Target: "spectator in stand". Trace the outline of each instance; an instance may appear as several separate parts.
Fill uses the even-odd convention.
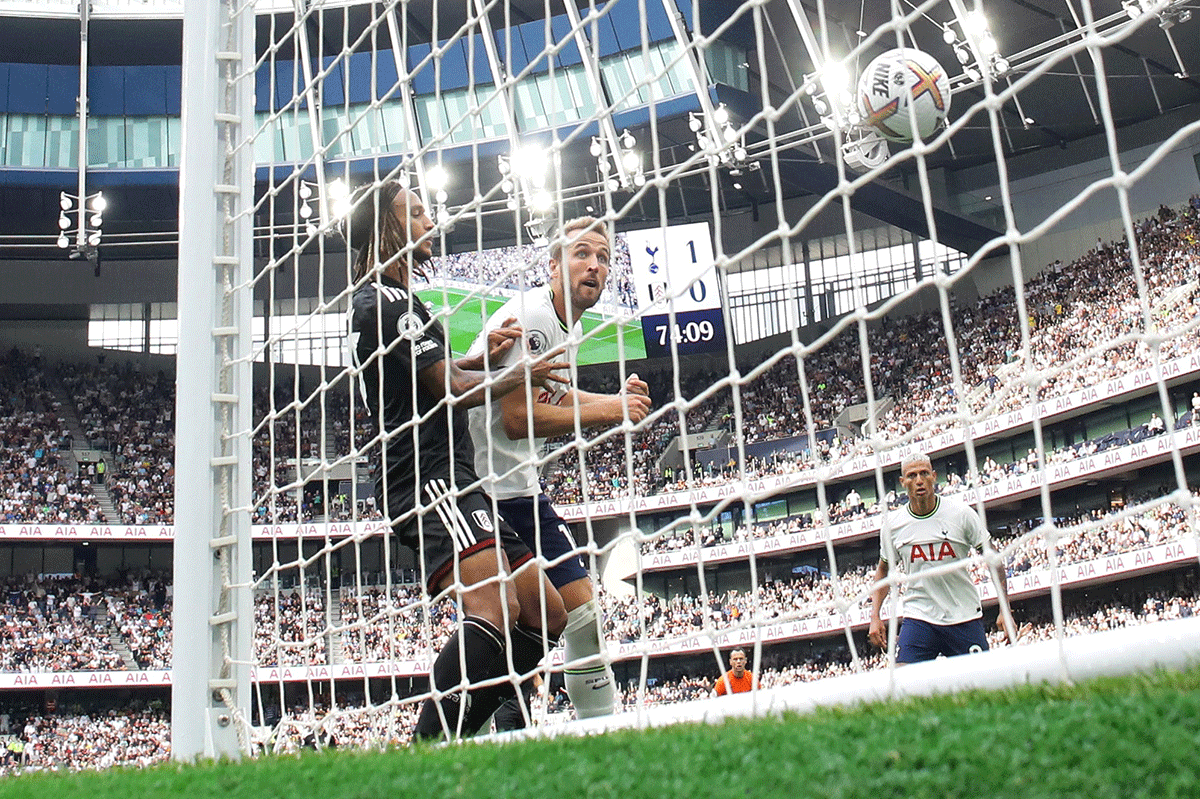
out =
[[[1152,412],[1151,418],[1146,425],[1146,431],[1148,436],[1155,436],[1160,435],[1165,432],[1166,428],[1164,420],[1158,416],[1156,412]]]

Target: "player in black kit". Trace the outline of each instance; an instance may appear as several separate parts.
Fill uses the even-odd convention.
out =
[[[426,585],[431,597],[459,585],[463,612],[461,627],[439,653],[431,670],[432,697],[423,704],[413,737],[467,736],[477,731],[515,690],[508,680],[469,690],[466,685],[508,676],[509,654],[517,674],[531,673],[562,631],[567,618],[560,596],[531,561],[532,554],[511,529],[493,516],[491,500],[480,489],[462,491],[478,484],[466,409],[522,387],[527,378],[540,385],[559,379],[550,373],[568,365],[546,360],[524,362],[505,372],[490,375],[484,371],[484,358],[452,359],[442,325],[410,290],[412,272],[431,260],[433,224],[417,194],[390,180],[359,197],[346,226],[349,245],[356,250],[350,346],[364,399],[377,423],[382,454],[375,496],[401,542],[420,553]],[[489,341],[488,362],[496,362],[522,336],[521,328],[508,324]]]

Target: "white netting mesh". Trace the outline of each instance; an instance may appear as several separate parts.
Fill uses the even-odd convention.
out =
[[[570,432],[527,446],[599,589],[605,661],[616,669],[624,711],[707,692],[737,644],[770,687],[890,664],[865,638],[881,533],[902,504],[897,467],[913,451],[931,454],[944,491],[979,509],[995,540],[1023,638],[1058,637],[1191,613],[1198,507],[1188,459],[1200,442],[1191,389],[1200,373],[1196,265],[1200,217],[1185,196],[1142,197],[1200,124],[1194,121],[1139,153],[1136,169],[1121,154],[1106,64],[1159,19],[1178,19],[1179,3],[1157,2],[1138,14],[1083,5],[1078,20],[1030,45],[960,2],[894,3],[890,14],[854,3],[675,4],[672,0],[619,0],[569,9],[516,2],[306,6],[260,18],[256,86],[256,243],[257,357],[254,442],[255,599],[258,739],[278,749],[335,742],[374,746],[408,740],[436,653],[460,628],[465,605],[450,592],[425,592],[428,563],[390,537],[374,488],[386,455],[445,410],[436,405],[381,433],[357,384],[366,371],[345,358],[346,312],[377,272],[357,279],[336,223],[355,207],[377,212],[382,186],[412,186],[433,218],[437,255],[413,294],[448,331],[444,360],[459,358],[499,303],[548,282],[546,240],[563,220],[594,214],[614,232],[607,288],[572,341],[572,385],[596,394],[616,393],[633,372],[650,384],[651,414],[588,428],[581,409]],[[881,142],[858,95],[857,75],[877,54],[898,46],[935,53],[954,97],[949,122],[914,144]],[[1095,110],[1098,160],[1066,163],[1057,193],[1019,156],[1036,126],[1023,105],[1064,86],[1062,72]],[[554,652],[533,721],[565,720],[561,652]],[[996,594],[981,556],[939,568],[971,571],[989,608]],[[946,185],[954,158],[975,159],[973,192]],[[936,77],[918,73],[897,103],[931,102]],[[476,486],[455,484],[447,502],[410,511],[433,519]],[[409,241],[379,270],[415,259],[421,243]],[[371,358],[382,363],[398,346],[385,340]],[[523,677],[510,661],[499,683]]]

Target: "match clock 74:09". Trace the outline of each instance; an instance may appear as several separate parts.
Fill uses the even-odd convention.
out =
[[[681,322],[677,317],[674,323],[668,319],[654,325],[654,330],[660,347],[666,347],[671,342],[693,344],[713,341],[717,332],[712,321],[708,319],[696,320]]]

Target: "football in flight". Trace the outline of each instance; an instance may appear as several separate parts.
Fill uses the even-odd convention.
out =
[[[911,142],[918,133],[922,140],[928,140],[945,121],[950,107],[951,92],[947,73],[932,55],[914,49],[898,48],[883,53],[871,61],[860,77],[858,87],[858,104],[864,125],[876,129],[884,138],[894,142]]]

